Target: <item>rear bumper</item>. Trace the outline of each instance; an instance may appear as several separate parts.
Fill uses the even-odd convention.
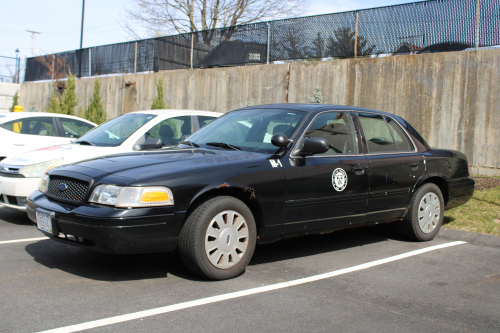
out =
[[[474,191],[475,186],[475,182],[473,178],[469,177],[466,177],[458,179],[448,181],[449,193],[449,199],[447,204],[446,209],[447,210],[457,207],[466,203],[472,198]]]
[[[183,217],[171,210],[159,215],[127,216],[131,210],[100,206],[93,207],[94,215],[80,215],[82,206],[70,206],[47,199],[43,194],[37,192],[28,199],[27,206],[27,214],[36,226],[36,209],[41,208],[54,213],[53,226],[56,236],[43,232],[47,236],[56,241],[70,245],[82,247],[101,252],[115,254],[127,254],[161,252],[170,252],[176,249]]]

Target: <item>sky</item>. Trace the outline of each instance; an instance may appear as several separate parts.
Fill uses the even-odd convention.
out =
[[[78,49],[80,45],[80,36],[82,5],[82,0],[2,0],[0,15],[0,56],[16,57],[15,49],[19,49],[19,54],[22,59],[32,56],[32,34],[26,30],[41,32],[35,35],[34,44],[34,56]],[[131,0],[85,0],[85,11],[83,47],[88,47],[122,42],[132,40],[119,23],[125,16],[125,7],[130,7]],[[351,0],[347,1],[333,0],[310,0],[310,5],[304,16],[324,14],[413,2],[415,1],[393,0]],[[15,60],[0,57],[0,75],[10,76],[14,69]]]

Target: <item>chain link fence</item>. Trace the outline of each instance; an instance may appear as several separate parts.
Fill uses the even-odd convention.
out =
[[[266,22],[217,29],[94,47],[27,59],[25,77],[25,82],[54,79],[70,71],[80,77],[126,73],[155,72],[165,70],[260,64],[279,61],[290,61],[304,59],[331,59],[393,54],[452,51],[500,45],[500,0],[433,0],[420,2],[355,11]]]

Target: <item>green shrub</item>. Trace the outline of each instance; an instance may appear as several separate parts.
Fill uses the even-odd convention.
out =
[[[14,108],[17,104],[18,106],[18,94],[17,91],[13,97],[13,103],[10,109],[9,110],[10,112],[14,112]]]
[[[163,80],[161,77],[156,83],[157,92],[157,96],[156,97],[152,104],[151,108],[152,110],[157,109],[167,109],[169,108],[166,104],[164,100]]]
[[[71,73],[71,69],[66,76],[68,80],[67,79],[66,88],[62,95],[58,92],[58,100],[53,92],[47,108],[45,112],[57,113],[69,115],[74,115],[76,106],[78,103],[78,98],[76,98],[76,84],[75,80],[76,76]]]
[[[309,103],[324,103],[324,98],[322,95],[321,91],[321,87],[315,87],[315,91],[312,97],[309,97]]]
[[[101,99],[100,90],[100,82],[96,79],[94,84],[93,91],[93,96],[89,105],[84,111],[80,110],[79,115],[81,117],[97,124],[101,124],[107,120],[107,114],[105,110]]]

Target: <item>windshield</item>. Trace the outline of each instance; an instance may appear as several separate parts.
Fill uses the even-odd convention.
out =
[[[90,131],[78,139],[75,143],[84,143],[99,146],[109,146],[113,147],[121,144],[136,131],[152,119],[156,117],[156,115],[146,114],[126,114],[115,118],[101,125]]]
[[[245,110],[232,112],[225,115],[207,125],[188,138],[189,141],[206,148],[215,149],[228,149],[239,150],[226,145],[221,145],[220,143],[228,144],[246,151],[274,154],[278,148],[271,143],[271,137],[275,134],[282,133],[290,138],[294,132],[298,123],[303,119],[306,113],[301,111],[295,111],[279,109],[247,109]]]

